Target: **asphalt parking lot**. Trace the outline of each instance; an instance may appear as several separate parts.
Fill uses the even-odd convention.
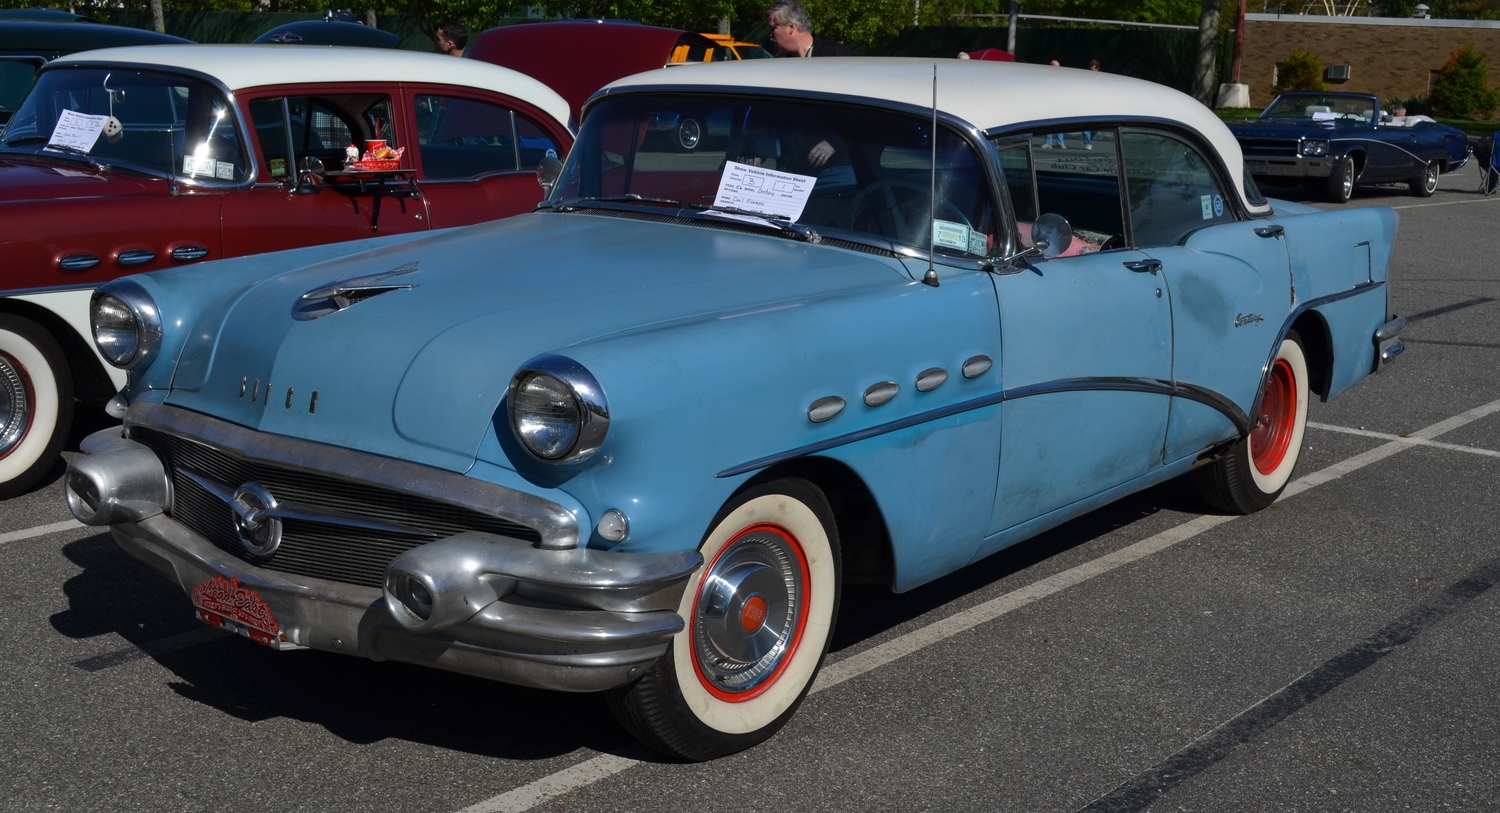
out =
[[[1176,482],[1136,495],[908,594],[848,588],[832,653],[813,693],[786,729],[762,747],[708,764],[667,763],[637,748],[595,696],[545,693],[411,667],[310,652],[277,653],[194,622],[188,599],[99,533],[71,521],[58,482],[0,504],[0,731],[0,809],[23,811],[693,811],[721,808],[802,811],[1491,811],[1500,795],[1500,564],[1500,196],[1480,198],[1473,166],[1443,180],[1435,197],[1418,200],[1401,189],[1359,190],[1350,205],[1397,206],[1402,222],[1392,273],[1394,310],[1409,319],[1399,362],[1329,403],[1316,403],[1294,484],[1274,507],[1247,518],[1205,514],[1192,489]]]

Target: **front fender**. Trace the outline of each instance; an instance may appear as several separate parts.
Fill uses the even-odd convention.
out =
[[[922,422],[924,414],[999,390],[998,366],[969,379],[960,372],[964,362],[978,355],[998,359],[999,335],[993,288],[986,274],[970,272],[947,278],[936,288],[904,281],[588,342],[562,351],[591,370],[607,395],[611,421],[609,436],[589,465],[558,484],[597,517],[612,507],[629,517],[631,531],[621,548],[663,551],[696,547],[718,507],[751,477],[780,461],[816,453],[843,461],[868,485],[886,518],[895,547],[897,569],[917,567],[927,579],[967,562],[977,544],[993,498],[999,435],[993,408]],[[478,454],[482,462],[511,465],[539,481],[547,476],[535,461],[510,459],[519,453],[499,420]],[[868,407],[862,395],[875,384],[895,382],[900,390],[889,402]],[[812,403],[832,397],[844,399],[844,409],[816,423],[808,417]],[[919,393],[914,383],[923,372],[938,368],[949,372],[943,386]],[[918,424],[898,429],[886,425],[913,418]]]

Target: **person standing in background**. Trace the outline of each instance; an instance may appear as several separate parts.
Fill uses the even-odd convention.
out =
[[[450,20],[441,24],[437,29],[434,37],[439,53],[461,57],[466,46],[468,35],[467,28],[463,24]]]
[[[804,6],[795,0],[779,0],[767,8],[767,19],[772,43],[786,55],[796,57],[809,57],[854,56],[853,51],[841,43],[817,37],[812,33],[810,19]]]

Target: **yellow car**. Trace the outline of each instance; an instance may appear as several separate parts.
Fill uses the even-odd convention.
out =
[[[684,41],[675,47],[670,60],[672,63],[729,61],[733,60],[771,58],[772,54],[760,45],[736,40],[730,35],[704,33],[702,36],[713,43],[712,47]]]

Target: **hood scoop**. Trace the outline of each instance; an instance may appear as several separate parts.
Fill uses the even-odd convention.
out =
[[[388,283],[388,279],[417,271],[418,263],[414,261],[387,272],[351,278],[341,278],[331,284],[310,291],[302,295],[292,307],[291,316],[298,321],[310,321],[345,309],[355,304],[391,291],[416,288],[416,283]]]

